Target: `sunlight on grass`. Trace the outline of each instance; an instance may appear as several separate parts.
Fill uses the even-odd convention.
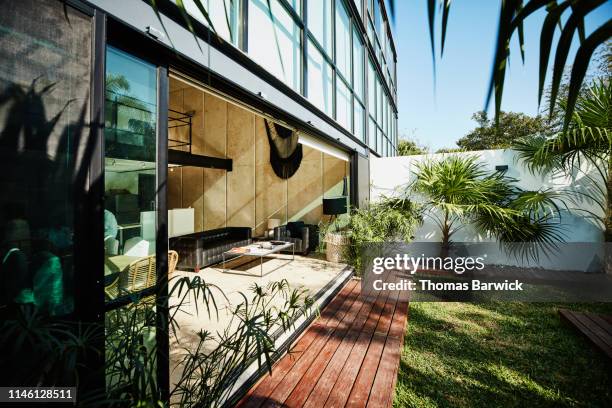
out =
[[[464,303],[412,303],[394,402],[394,407],[460,407],[521,406],[537,407],[576,406],[606,406],[612,399],[612,373],[604,358],[573,330],[560,321],[557,311],[559,307],[612,314],[612,304],[576,305],[505,303],[470,304]]]

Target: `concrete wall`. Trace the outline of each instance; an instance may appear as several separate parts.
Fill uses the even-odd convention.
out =
[[[519,187],[526,190],[551,189],[558,192],[584,188],[589,184],[583,173],[577,173],[570,177],[562,175],[534,175],[518,160],[513,150],[487,150],[474,152],[452,153],[468,156],[477,156],[479,162],[484,163],[486,169],[493,171],[497,165],[508,165],[506,175],[516,179]],[[451,154],[434,154],[370,159],[370,194],[372,202],[376,202],[383,196],[401,195],[406,186],[414,179],[415,163],[431,160],[439,160]],[[565,240],[569,243],[600,243],[603,239],[601,227],[585,216],[584,209],[601,215],[601,210],[596,203],[588,200],[572,203],[567,200],[563,201],[568,205],[568,209],[563,209],[561,221],[564,229]],[[589,270],[590,256],[567,256],[550,260],[540,260],[538,266],[557,269]],[[495,238],[479,233],[473,226],[467,225],[452,236],[453,242],[495,242]],[[415,234],[415,242],[437,242],[441,240],[440,232],[432,220],[426,218],[424,224]],[[595,177],[594,170],[583,164],[583,171]],[[507,258],[504,262],[512,265],[521,263]],[[417,201],[421,198],[411,195],[412,199]],[[596,244],[588,247],[597,248]]]
[[[270,149],[263,118],[250,111],[180,81],[170,79],[170,109],[182,112],[193,111],[192,140],[192,153],[233,159],[233,169],[230,173],[222,170],[187,167],[170,168],[168,180],[168,209],[193,207],[195,211],[195,232],[228,226],[248,226],[254,229],[254,234],[259,235],[265,231],[269,217],[284,221],[299,220],[316,224],[322,219],[322,196],[340,195],[344,176],[349,176],[349,163],[310,147],[303,145],[303,158],[300,168],[289,180],[283,180],[276,176],[269,162]],[[187,140],[186,128],[169,129],[169,139]]]

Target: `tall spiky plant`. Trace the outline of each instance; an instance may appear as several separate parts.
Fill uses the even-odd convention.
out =
[[[585,209],[578,205],[574,210],[583,213],[602,227],[605,242],[612,242],[612,83],[605,79],[598,79],[581,94],[576,103],[576,107],[567,129],[550,138],[539,136],[530,136],[515,142],[513,147],[518,153],[519,159],[525,162],[532,173],[558,173],[569,175],[580,173],[587,184],[587,188],[567,190],[568,195],[576,204],[583,199],[599,207],[600,212],[593,212]],[[585,164],[594,171],[588,172],[584,170]]]
[[[555,193],[548,191],[524,191],[514,185],[515,180],[505,176],[500,172],[488,172],[475,156],[464,157],[459,155],[452,155],[440,160],[423,162],[416,165],[415,180],[409,187],[410,191],[422,197],[426,215],[440,228],[443,254],[447,252],[452,242],[453,235],[468,224],[472,224],[482,231],[493,235],[503,242],[528,242],[553,243],[563,240],[560,228],[560,212],[555,200]]]

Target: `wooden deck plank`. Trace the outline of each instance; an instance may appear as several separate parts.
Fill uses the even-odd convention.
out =
[[[268,400],[261,406],[268,407],[281,406],[292,392],[295,387],[309,369],[313,361],[330,338],[334,336],[337,330],[341,329],[354,319],[357,312],[360,308],[356,308],[356,305],[361,305],[362,303],[359,297],[361,287],[358,283],[352,293],[355,297],[344,314],[335,327],[328,326],[322,327],[315,324],[308,330],[314,330],[317,334],[316,339],[289,371],[271,393]]]
[[[394,389],[399,368],[399,364],[403,342],[403,334],[405,330],[407,320],[408,304],[407,300],[400,299],[397,303],[385,344],[382,356],[370,393],[367,406],[370,407],[391,407],[393,395],[386,391],[390,389]]]
[[[355,333],[361,330],[373,305],[374,301],[371,297],[361,295],[359,303],[355,302],[354,307],[354,317],[344,325],[338,328],[329,339],[313,361],[310,367],[289,396],[284,402],[287,406],[298,407],[306,406],[305,404],[318,381],[334,360],[335,354],[343,343],[346,346],[340,352],[353,344],[355,340],[351,337],[356,337]],[[313,398],[317,408],[323,405],[327,396],[315,395]],[[333,370],[338,364],[337,362],[329,369]],[[344,356],[340,355],[335,359],[337,361]]]
[[[310,408],[319,408],[323,406],[328,398],[342,370],[366,323],[370,320],[370,316],[376,305],[379,297],[386,297],[386,293],[378,292],[370,296],[366,310],[362,310],[359,315],[338,347],[321,375],[315,384],[304,384],[305,387],[310,386],[312,390],[303,406]]]
[[[408,299],[404,292],[361,293],[361,284],[354,284],[353,290],[344,289],[340,292],[345,298],[341,303],[335,299],[321,312],[326,318],[315,321],[297,342],[291,353],[284,356],[273,368],[272,374],[265,377],[253,388],[241,402],[240,407],[334,407],[338,408],[352,406],[391,407],[408,310]]]
[[[385,344],[391,320],[388,316],[393,314],[398,295],[397,293],[393,293],[388,298],[378,323],[374,331],[371,342],[357,377],[349,395],[346,407],[356,408],[359,407],[365,407],[369,397],[370,391],[376,375]]]
[[[319,330],[307,330],[291,348],[289,353],[279,360],[273,367],[272,374],[264,376],[256,386],[252,387],[245,397],[238,405],[238,407],[245,408],[255,408],[263,404],[270,394],[309,347],[316,339],[319,334]],[[332,325],[339,322],[338,318],[344,315],[343,309],[347,310],[356,298],[359,282],[356,280],[351,280],[344,286],[336,296],[321,313],[321,316],[315,321],[322,326]]]
[[[588,318],[585,314],[564,309],[560,309],[559,312],[560,316],[572,325],[592,343],[596,347],[604,353],[608,358],[612,359],[612,347],[610,344],[612,338],[592,320]]]
[[[356,379],[369,346],[376,326],[378,323],[380,316],[388,297],[389,291],[385,295],[378,298],[363,329],[352,350],[334,385],[334,392],[330,394],[325,404],[328,408],[345,406],[354,383]]]
[[[575,320],[575,321],[580,323],[583,328],[584,332],[593,340],[597,339],[598,343],[602,345],[601,348],[608,349],[612,349],[612,339],[597,325],[589,318],[587,314],[575,312],[570,312]]]

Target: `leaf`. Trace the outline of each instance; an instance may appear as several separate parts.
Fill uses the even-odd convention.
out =
[[[576,54],[570,79],[567,103],[563,128],[567,129],[572,118],[574,109],[580,90],[583,81],[592,55],[597,47],[609,39],[612,35],[612,20],[609,21],[597,29],[582,43]]]
[[[442,21],[441,42],[441,57],[443,54],[444,50],[445,42],[447,27],[448,20],[450,9],[451,4],[451,0],[444,0],[443,9]]]
[[[555,104],[559,88],[572,41],[579,22],[583,19],[585,15],[605,2],[605,0],[591,0],[588,2],[578,2],[574,3],[573,11],[564,26],[555,51],[555,57],[553,69],[553,75],[551,87],[551,96],[549,110],[549,116],[552,117]],[[580,82],[582,84],[582,77]]]
[[[432,57],[434,83],[435,83],[436,73],[435,47],[434,28],[435,18],[436,4],[436,0],[428,0],[428,20],[429,26],[430,42]]]
[[[538,104],[540,104],[543,93],[546,77],[551,49],[552,49],[552,42],[554,35],[554,31],[557,24],[560,20],[562,12],[571,4],[567,2],[560,6],[554,5],[550,7],[547,7],[548,13],[543,23],[540,38],[540,50],[539,73],[538,96]]]

